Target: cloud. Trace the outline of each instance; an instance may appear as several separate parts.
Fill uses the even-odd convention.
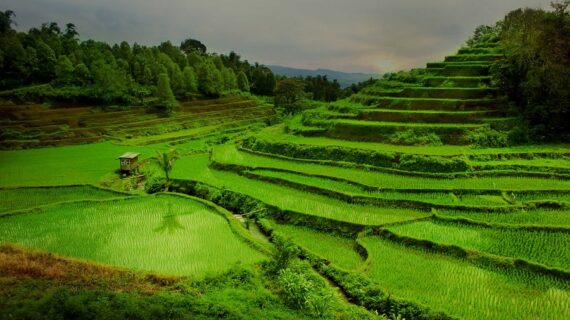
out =
[[[503,17],[508,11],[524,6],[548,8],[548,0],[351,0],[135,0],[4,0],[3,8],[15,11],[19,30],[26,30],[43,22],[74,23],[83,37],[112,42],[126,41],[152,45],[168,40],[176,44],[188,37],[200,39],[213,51],[226,53],[233,49],[251,61],[305,68],[327,68],[348,71],[378,72],[416,67],[454,52],[469,36],[477,25],[493,23]]]

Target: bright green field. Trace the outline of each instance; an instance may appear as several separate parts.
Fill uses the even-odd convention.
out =
[[[513,230],[507,230],[473,227],[455,224],[448,224],[429,221],[422,221],[403,225],[388,228],[397,234],[418,239],[423,239],[447,245],[454,245],[468,249],[508,257],[519,258],[551,267],[570,270],[570,234],[561,232],[552,232]]]
[[[199,155],[198,156],[186,157],[178,160],[171,174],[173,178],[192,180],[202,182],[216,187],[223,188],[248,195],[268,204],[276,206],[283,209],[321,217],[363,225],[382,225],[388,223],[411,220],[428,216],[428,213],[405,209],[391,208],[380,208],[372,206],[358,205],[353,205],[323,196],[304,192],[294,189],[246,178],[232,172],[213,170],[208,167],[208,155]]]
[[[437,146],[417,146],[395,145],[371,142],[349,141],[323,137],[307,137],[285,134],[282,127],[277,126],[267,128],[257,135],[259,138],[273,142],[280,143],[289,143],[301,145],[326,146],[337,146],[362,149],[383,152],[392,152],[433,155],[452,155],[475,154],[519,153],[548,152],[557,153],[570,153],[570,145],[547,145],[525,146],[505,148],[472,148],[468,146],[447,145]]]
[[[322,175],[346,180],[380,188],[435,189],[444,189],[448,190],[459,189],[504,189],[508,190],[559,189],[566,190],[570,189],[570,180],[561,180],[527,177],[483,177],[448,179],[441,179],[405,176],[379,172],[369,171],[288,160],[262,156],[245,152],[238,151],[234,145],[216,146],[213,150],[212,159],[221,163],[236,164],[251,167],[276,168],[280,169],[293,170],[299,173]]]
[[[262,177],[269,177],[300,184],[357,196],[364,196],[373,198],[393,200],[410,200],[436,204],[451,205],[486,206],[493,207],[509,205],[503,200],[501,196],[487,195],[463,195],[459,196],[451,192],[423,193],[380,191],[379,192],[365,191],[358,186],[344,182],[335,180],[292,173],[266,170],[254,170],[253,173]]]
[[[393,244],[376,237],[368,237],[360,240],[369,252],[370,266],[368,275],[390,293],[401,298],[413,300],[462,318],[475,320],[486,319],[546,319],[557,320],[570,318],[570,288],[567,282],[561,283],[553,279],[534,274],[529,274],[522,271],[513,271],[509,274],[501,272],[484,269],[454,258],[430,253]]]
[[[89,200],[97,200],[121,197],[125,197],[125,194],[120,193],[88,186],[72,186],[68,187],[32,188],[0,189],[0,212],[10,211],[45,205],[53,203],[68,201]]]
[[[439,211],[438,214],[445,217],[460,218],[465,218],[483,222],[516,225],[532,225],[570,228],[570,210],[559,210],[537,209],[535,210],[520,210],[510,213],[484,213],[460,211]]]
[[[201,276],[226,270],[236,263],[251,264],[265,259],[264,255],[248,246],[245,242],[236,237],[223,217],[202,204],[189,199],[172,196],[161,195],[93,203],[83,202],[66,204],[47,208],[42,211],[0,218],[0,242],[15,243],[26,247],[43,250],[69,256],[96,261],[120,267],[176,275]]]
[[[364,262],[360,255],[355,250],[356,244],[355,240],[333,235],[333,234],[321,232],[308,228],[283,224],[273,224],[274,230],[290,239],[297,244],[307,249],[323,258],[330,260],[334,264],[342,268],[349,270],[355,270],[362,266]]]
[[[108,142],[103,143],[60,147],[10,151],[0,151],[0,186],[37,186],[83,184],[95,184],[104,176],[118,170],[119,162],[116,158],[127,151],[134,151],[141,153],[141,160],[155,155],[154,148],[146,147],[131,147],[121,146]]]

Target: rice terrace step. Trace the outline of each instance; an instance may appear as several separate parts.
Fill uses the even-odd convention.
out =
[[[379,0],[342,6],[330,0],[325,7],[309,3],[303,8],[282,0],[278,15],[258,15],[264,8],[245,1],[220,8],[220,3],[160,2],[160,9],[124,3],[119,11],[115,4],[59,6],[61,17],[78,24],[61,25],[37,20],[55,8],[47,2],[0,12],[0,319],[274,319],[453,320],[570,319],[570,127],[563,121],[568,109],[564,76],[570,73],[568,54],[569,5],[560,0],[550,9],[515,9],[495,25],[479,26],[455,53],[445,48],[451,33],[464,34],[468,19],[486,21],[482,15],[502,9],[497,1],[478,6],[455,1],[453,6],[415,0],[414,9],[394,0],[388,11]],[[297,69],[277,65],[265,66],[235,53],[222,39],[230,39],[263,60],[317,69]],[[160,25],[160,34],[206,36],[215,29],[218,39],[164,39],[151,45]],[[113,36],[104,33],[109,28],[94,10],[114,13]],[[443,16],[451,9],[465,26],[433,17]],[[383,74],[351,73],[325,69],[382,70]],[[88,39],[77,31],[96,34],[98,29],[101,39]],[[269,29],[279,42],[267,46]],[[421,66],[405,71],[393,70],[394,66]],[[430,10],[430,18],[409,19]],[[211,46],[228,49],[229,53],[215,53]],[[24,31],[30,21],[40,26]],[[125,34],[138,37],[120,41]]]

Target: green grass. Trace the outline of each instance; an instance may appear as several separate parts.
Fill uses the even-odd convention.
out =
[[[125,195],[121,193],[100,189],[90,186],[72,186],[68,187],[32,188],[0,189],[0,213],[3,212],[35,207],[59,202],[85,200],[97,200],[124,197]]]
[[[422,123],[392,122],[372,121],[368,121],[364,122],[359,120],[333,120],[329,121],[320,121],[324,124],[342,125],[360,127],[380,128],[385,127],[406,128],[429,129],[455,129],[459,130],[464,129],[471,129],[480,127],[480,125],[475,124],[455,123],[451,124],[445,123],[432,124]]]
[[[172,172],[172,178],[191,180],[202,182],[219,188],[223,188],[248,195],[270,205],[276,206],[284,210],[288,210],[329,219],[363,225],[381,225],[395,222],[411,220],[424,217],[428,214],[412,210],[392,208],[380,208],[372,206],[348,204],[342,201],[273,184],[254,180],[243,177],[232,172],[213,170],[208,167],[208,156],[203,154],[198,156],[186,157],[177,161]]]
[[[555,159],[539,158],[524,160],[526,159],[517,159],[494,161],[470,161],[470,164],[474,166],[527,166],[546,167],[557,168],[570,169],[570,160],[565,158]]]
[[[93,203],[87,202],[68,204],[47,208],[42,211],[0,218],[0,243],[15,243],[26,247],[43,250],[69,256],[101,262],[115,266],[138,270],[151,271],[165,274],[199,276],[226,270],[236,263],[252,264],[263,260],[264,256],[236,237],[223,217],[200,203],[175,196],[161,195]]]
[[[264,177],[276,178],[300,184],[357,196],[364,196],[374,198],[394,200],[406,200],[421,201],[435,204],[452,205],[487,206],[505,206],[509,204],[499,195],[462,195],[451,192],[417,193],[406,192],[376,191],[366,191],[357,185],[351,184],[345,182],[293,173],[265,170],[253,170],[254,174]]]
[[[385,144],[381,143],[352,141],[322,137],[306,137],[284,134],[280,127],[271,127],[264,130],[256,135],[261,139],[269,141],[295,144],[302,145],[325,146],[337,146],[383,152],[394,152],[433,155],[451,156],[453,155],[474,154],[478,155],[485,154],[493,155],[499,153],[533,153],[537,152],[566,153],[570,153],[570,145],[561,144],[559,145],[539,145],[521,146],[505,148],[473,148],[469,146],[446,145],[436,146],[412,146]]]
[[[442,189],[450,191],[457,189],[526,190],[541,189],[557,189],[566,190],[570,189],[570,181],[539,178],[521,177],[486,177],[446,179],[412,177],[386,173],[346,168],[267,157],[239,151],[232,144],[214,147],[212,158],[216,161],[223,163],[236,164],[254,167],[274,168],[292,170],[301,173],[314,174],[343,179],[375,187],[393,189]]]
[[[387,242],[377,237],[368,237],[361,240],[369,253],[370,269],[367,274],[391,294],[406,299],[416,301],[464,319],[566,319],[570,317],[570,295],[568,283],[562,283],[550,278],[513,270],[509,273],[480,268],[469,263],[454,258],[405,247]]]
[[[563,201],[570,202],[570,189],[568,192],[564,193],[514,193],[510,195],[513,199],[517,201],[524,202],[542,200]]]
[[[119,168],[119,161],[117,157],[126,152],[131,151],[141,153],[141,160],[155,155],[155,147],[130,147],[117,145],[109,142],[93,144],[12,151],[0,151],[0,186],[37,186],[83,184],[95,184],[104,176],[113,172]]]
[[[484,213],[460,211],[439,211],[438,214],[444,217],[459,218],[464,218],[487,223],[492,223],[514,225],[530,225],[556,227],[563,227],[570,228],[570,210],[550,210],[546,209],[526,210],[521,210],[510,213]]]
[[[415,238],[428,240],[447,245],[454,245],[468,249],[513,258],[518,258],[556,268],[570,270],[570,234],[566,233],[556,232],[513,230],[472,227],[459,224],[451,224],[429,221],[421,221],[404,225],[390,227],[389,229],[399,235]]]
[[[283,224],[273,223],[274,230],[288,238],[299,245],[340,267],[347,270],[355,270],[362,266],[364,262],[361,256],[356,252],[355,248],[357,244],[355,240],[342,237],[327,233],[316,231],[309,228]]]

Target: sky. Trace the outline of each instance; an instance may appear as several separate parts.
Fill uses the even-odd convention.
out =
[[[114,43],[124,41],[148,45],[157,45],[167,40],[177,45],[187,37],[201,40],[211,52],[228,53],[233,50],[249,61],[309,69],[325,68],[349,72],[379,73],[423,66],[426,62],[437,61],[456,51],[478,25],[493,24],[510,11],[525,6],[547,9],[551,0],[1,0],[0,10],[13,10],[16,14],[17,29],[23,31],[46,22],[75,23],[83,39],[93,39]]]

